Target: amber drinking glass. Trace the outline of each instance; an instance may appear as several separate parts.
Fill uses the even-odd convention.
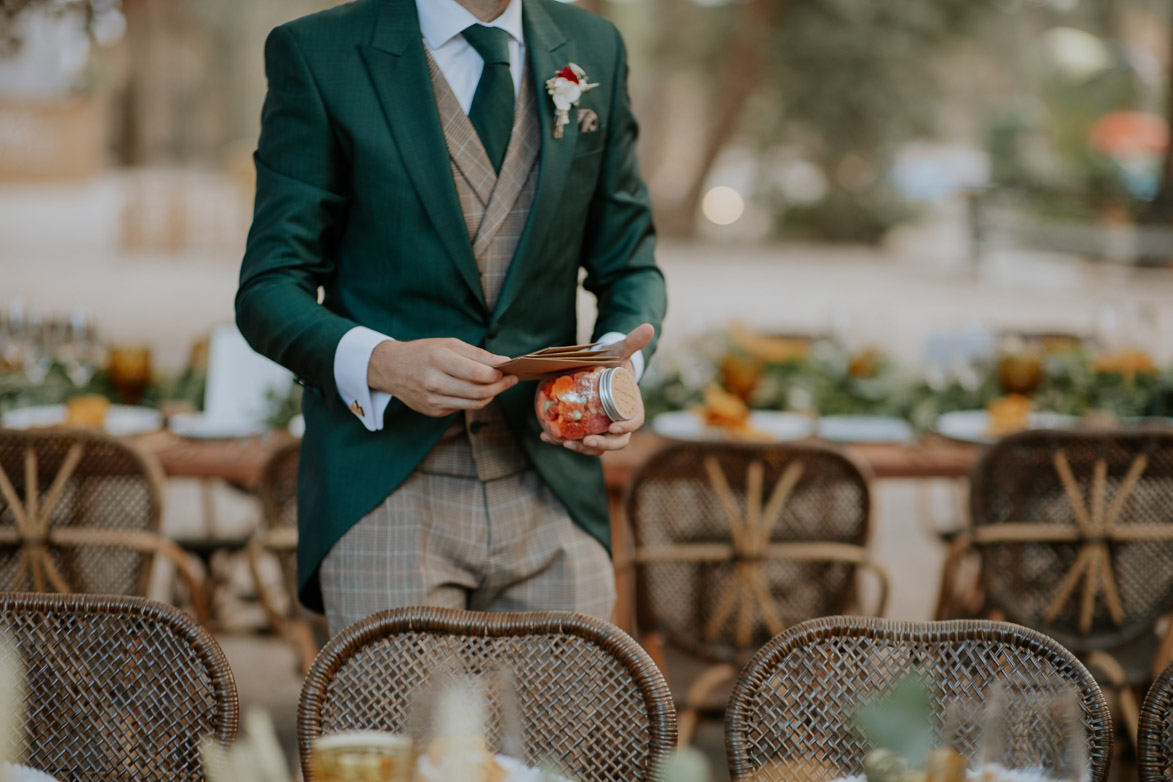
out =
[[[138,402],[150,380],[151,368],[151,358],[149,349],[144,347],[123,347],[112,347],[109,352],[108,369],[112,381],[120,398],[125,404],[132,405]]]
[[[734,353],[730,353],[724,357],[721,365],[723,385],[729,392],[747,403],[757,387],[764,369],[764,362],[759,359]]]
[[[1043,379],[1043,360],[1039,350],[1024,348],[1019,351],[1004,353],[1000,357],[998,367],[1000,384],[1005,393],[1029,396],[1039,388]]]
[[[322,736],[315,742],[311,757],[311,764],[315,778],[321,782],[412,782],[414,759],[411,739],[403,736],[376,732],[348,732]]]

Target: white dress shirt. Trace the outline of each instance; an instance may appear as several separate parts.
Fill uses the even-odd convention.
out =
[[[524,72],[525,52],[522,21],[522,0],[511,0],[503,13],[491,22],[482,22],[455,0],[415,0],[424,43],[466,114],[470,109],[484,65],[483,59],[463,37],[462,31],[474,23],[504,29],[509,35],[510,68],[517,98]],[[360,417],[367,429],[373,431],[382,429],[385,410],[392,397],[388,393],[371,389],[367,384],[368,365],[376,345],[394,338],[362,326],[349,330],[338,343],[334,360],[334,373],[339,395],[345,404]],[[637,379],[643,374],[643,355],[637,352],[631,359]],[[606,344],[622,341],[624,334],[609,333],[599,339]]]

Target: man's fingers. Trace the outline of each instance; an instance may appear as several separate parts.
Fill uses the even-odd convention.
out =
[[[510,357],[498,355],[458,340],[452,340],[452,344],[451,348],[454,353],[482,364],[493,365],[504,363],[510,360]]]
[[[632,330],[624,339],[619,348],[619,355],[622,360],[626,360],[635,353],[648,345],[655,335],[655,328],[649,324],[645,323]]]
[[[496,382],[490,383],[480,383],[470,382],[453,376],[441,374],[435,383],[427,389],[431,394],[433,398],[447,397],[483,403],[487,402],[509,388],[513,387],[518,382],[516,377],[508,375],[500,376]]]
[[[438,354],[436,361],[436,368],[454,378],[473,383],[486,384],[497,383],[505,376],[482,361],[467,356],[460,352],[453,350]],[[493,355],[475,348],[471,348],[486,356]]]

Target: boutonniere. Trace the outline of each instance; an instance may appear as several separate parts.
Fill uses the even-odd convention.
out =
[[[557,139],[563,137],[563,129],[569,122],[569,110],[578,105],[583,94],[598,86],[598,83],[589,83],[585,71],[575,63],[571,62],[554,76],[546,81],[546,88],[555,105],[555,122],[553,137]]]

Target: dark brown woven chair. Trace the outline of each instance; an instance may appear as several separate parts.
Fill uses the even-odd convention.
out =
[[[977,715],[995,683],[1058,693],[1072,685],[1077,693],[1088,743],[1090,780],[1105,781],[1112,750],[1112,728],[1105,700],[1093,677],[1075,656],[1051,639],[1021,626],[980,620],[914,623],[855,617],[827,617],[793,627],[764,646],[739,677],[727,710],[726,741],[731,778],[736,782],[821,782],[860,772],[863,759],[872,748],[853,725],[858,705],[886,697],[908,673],[915,671],[932,681],[936,739],[939,743],[948,714]],[[1015,741],[1016,761],[1024,767],[1036,763],[1054,749],[1053,734],[1050,741]],[[981,748],[981,731],[962,728],[945,737],[972,762]]]
[[[209,735],[226,745],[235,740],[238,722],[237,688],[221,649],[210,634],[179,610],[140,598],[0,593],[0,631],[12,641],[26,674],[23,762],[68,782],[102,782],[119,779],[166,782],[204,780],[199,745]]]
[[[1140,710],[1140,729],[1137,735],[1137,758],[1140,774],[1140,782],[1173,782],[1173,664],[1169,664],[1153,683],[1145,697],[1145,704]]]
[[[680,672],[678,680],[692,679],[680,709],[681,744],[689,743],[700,714],[719,716],[726,698],[714,699],[722,686],[728,687],[741,667],[763,643],[792,624],[819,616],[851,612],[857,606],[856,575],[861,568],[872,570],[879,579],[878,599],[870,611],[881,615],[886,601],[887,577],[865,548],[869,530],[870,504],[867,472],[839,451],[815,445],[745,445],[700,443],[671,446],[652,457],[634,479],[626,508],[636,544],[635,555],[639,634],[662,668]]]
[[[300,447],[299,441],[284,445],[272,455],[262,471],[258,489],[263,507],[262,525],[247,549],[249,564],[258,596],[273,630],[287,639],[298,652],[303,673],[307,672],[319,648],[316,636],[325,634],[324,620],[311,619],[298,602],[296,553],[298,540],[297,521],[297,481]],[[267,556],[275,557],[282,576],[282,594],[276,594],[272,584],[265,576],[261,562]],[[315,621],[319,626],[315,634]]]
[[[317,658],[303,686],[298,718],[299,749],[306,782],[315,780],[307,760],[313,743],[322,734],[359,729],[406,733],[414,697],[435,678],[459,674],[475,675],[503,668],[513,672],[526,762],[555,764],[580,782],[634,782],[652,779],[653,771],[676,743],[676,722],[670,694],[658,669],[639,645],[619,629],[600,620],[572,613],[491,614],[430,608],[406,608],[381,613],[351,625],[329,642]],[[499,704],[492,706],[488,746],[496,752],[501,748],[503,718]]]
[[[1132,737],[1136,737],[1137,709],[1132,686],[1142,686],[1158,674],[1173,652],[1173,632],[1162,641],[1154,634],[1158,620],[1173,607],[1173,431],[1023,432],[994,444],[974,468],[971,495],[971,527],[953,544],[944,571],[937,617],[980,616],[1008,620],[1040,630],[1076,652],[1118,692],[1121,719]]]
[[[0,430],[0,591],[25,591],[145,596],[150,582],[151,568],[161,556],[172,561],[199,613],[204,605],[201,588],[182,550],[159,534],[163,475],[155,459],[122,440],[98,433],[63,430],[36,432]]]
[[[1149,690],[1140,713],[1138,736],[1138,766],[1140,782],[1173,782],[1173,664],[1169,664],[1158,676]]]

